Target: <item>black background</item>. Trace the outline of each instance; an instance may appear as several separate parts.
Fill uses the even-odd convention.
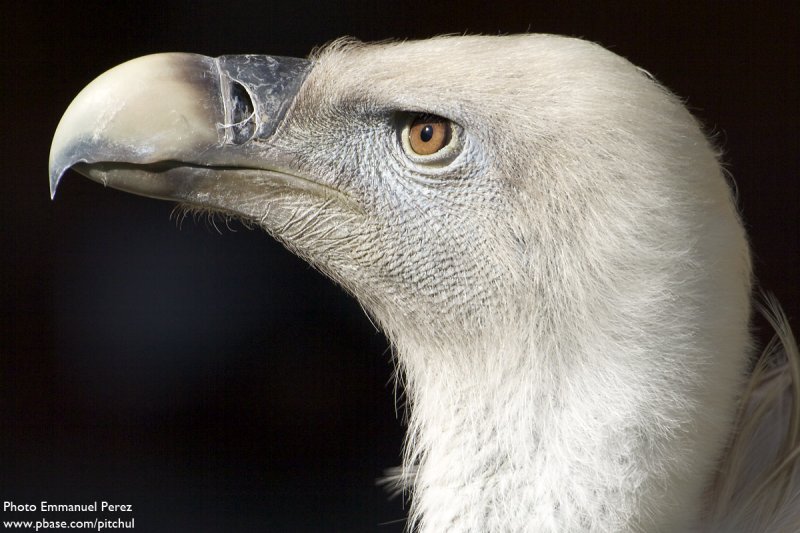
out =
[[[137,531],[400,531],[405,512],[402,499],[389,500],[375,482],[385,468],[398,464],[403,427],[396,417],[387,344],[353,300],[259,231],[216,229],[205,221],[170,222],[172,205],[116,192],[68,173],[54,202],[49,201],[47,179],[48,146],[61,114],[80,89],[103,71],[127,59],[154,52],[187,51],[205,54],[258,53],[299,56],[343,34],[369,40],[424,37],[444,33],[551,32],[583,37],[601,43],[646,69],[682,97],[716,136],[737,184],[761,286],[778,294],[797,329],[800,324],[799,164],[798,97],[800,14],[797,2],[643,3],[505,3],[499,8],[483,2],[422,3],[226,2],[3,3],[0,9],[2,142],[0,334],[0,501],[78,503],[105,500],[133,505]],[[0,519],[41,517],[41,513],[0,513]]]

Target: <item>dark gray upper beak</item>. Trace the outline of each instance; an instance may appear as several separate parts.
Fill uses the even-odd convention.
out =
[[[51,146],[49,166],[51,197],[55,194],[59,181],[70,166],[98,182],[133,193],[160,198],[185,200],[203,179],[215,174],[203,170],[224,167],[260,168],[262,158],[254,158],[252,140],[267,141],[275,132],[311,68],[311,62],[304,59],[251,55],[225,56],[214,58],[193,54],[169,53],[147,56],[130,61],[108,71],[89,84],[73,101],[60,121]],[[279,166],[281,161],[270,162]]]

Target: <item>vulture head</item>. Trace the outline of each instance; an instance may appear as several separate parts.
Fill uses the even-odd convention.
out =
[[[51,193],[68,167],[110,187],[239,217],[262,228],[348,290],[379,323],[393,343],[411,411],[403,464],[396,478],[413,496],[409,528],[427,531],[686,531],[704,522],[709,491],[730,439],[748,362],[751,267],[745,234],[715,151],[683,104],[642,70],[593,43],[555,36],[524,35],[500,37],[447,37],[415,42],[369,44],[340,40],[305,59],[249,55],[212,58],[189,54],[162,54],[135,59],[100,76],[79,94],[57,128],[50,157]]]

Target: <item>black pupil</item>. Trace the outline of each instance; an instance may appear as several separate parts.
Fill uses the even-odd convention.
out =
[[[433,130],[433,126],[430,124],[426,124],[422,129],[420,133],[420,139],[424,142],[428,142],[432,139],[434,131]]]

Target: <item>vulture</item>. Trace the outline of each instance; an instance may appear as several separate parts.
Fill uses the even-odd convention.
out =
[[[402,463],[390,480],[411,498],[407,530],[425,532],[800,532],[800,419],[798,350],[784,316],[770,296],[757,300],[778,333],[759,360],[750,334],[752,270],[747,238],[717,150],[681,101],[645,71],[596,44],[568,37],[529,34],[513,36],[446,36],[426,40],[369,44],[343,38],[315,51],[306,59],[259,55],[204,56],[179,52],[137,58],[100,75],[73,100],[55,131],[49,162],[51,195],[69,167],[106,186],[240,219],[265,231],[351,293],[382,328],[392,344],[409,411]]]

